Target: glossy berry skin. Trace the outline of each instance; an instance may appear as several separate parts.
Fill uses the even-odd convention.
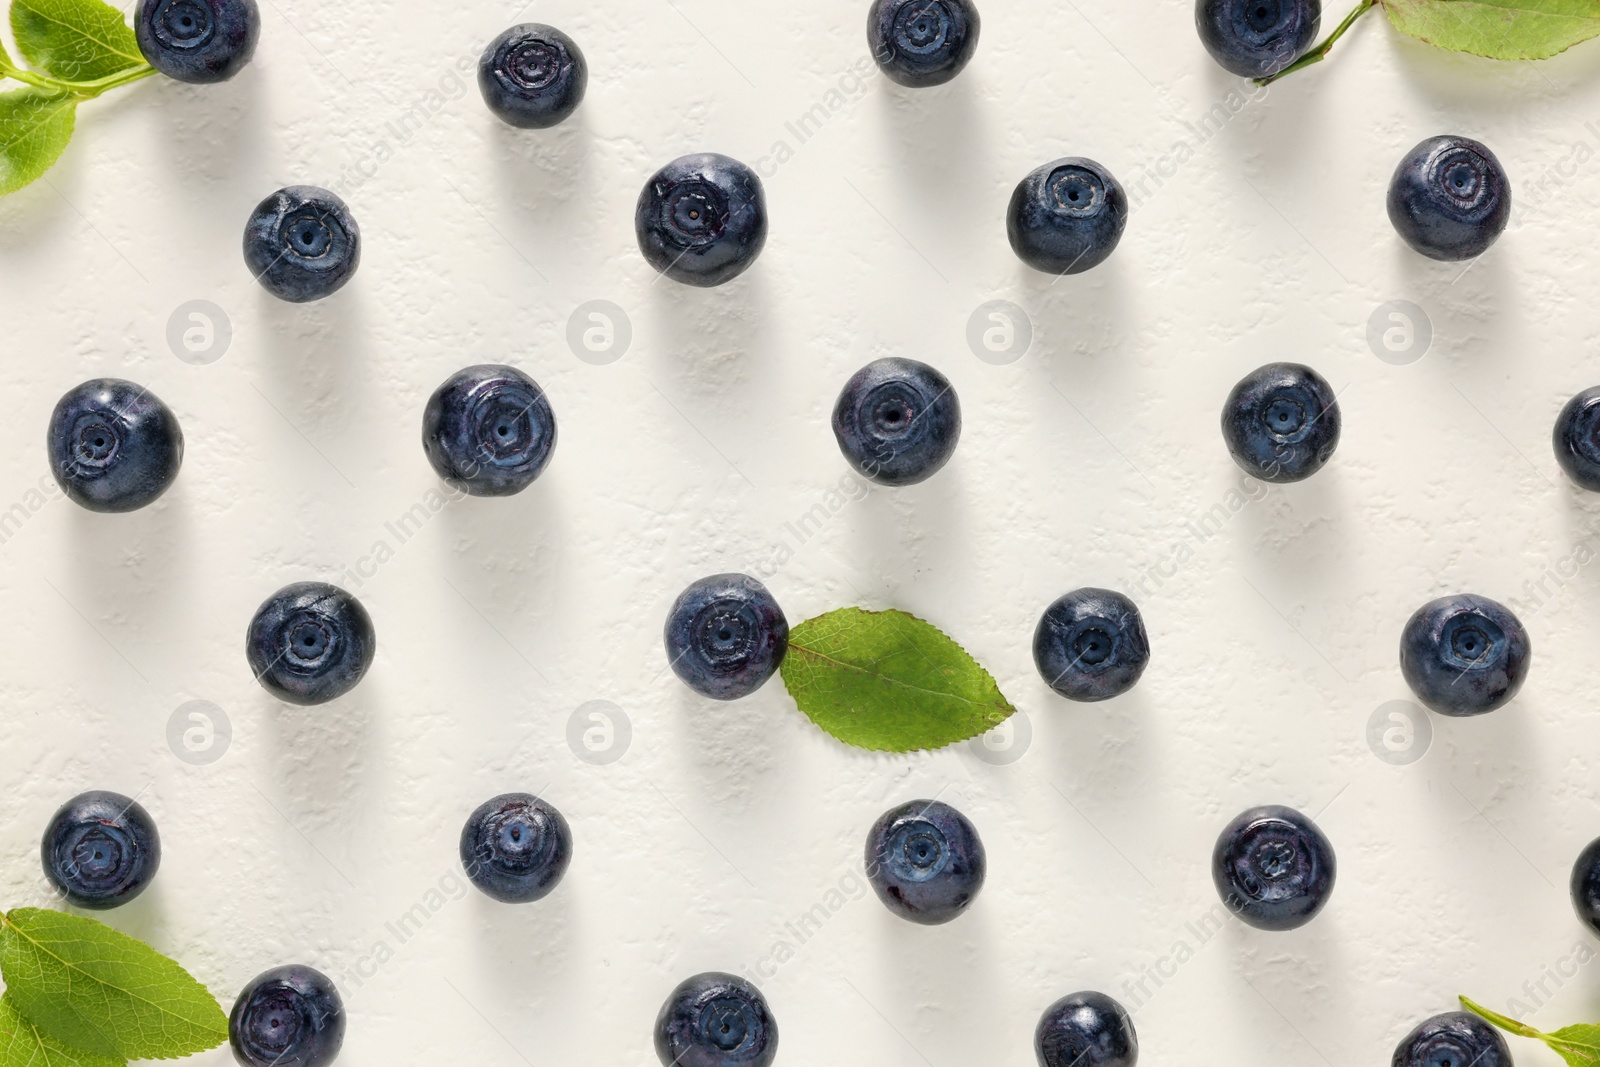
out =
[[[673,671],[687,686],[704,696],[719,700],[734,700],[753,694],[778,670],[787,651],[789,625],[773,595],[757,580],[744,574],[719,574],[698,580],[685,589],[674,602],[664,628],[665,651]]]
[[[522,792],[496,796],[476,808],[466,821],[459,840],[460,857],[469,879],[485,894],[503,903],[526,903],[540,900],[553,890],[565,874],[572,858],[572,836],[568,823],[554,806],[535,796]]]
[[[1600,386],[1579,392],[1563,407],[1556,421],[1553,432],[1553,447],[1558,463],[1569,478],[1583,489],[1600,493]]]
[[[868,15],[868,45],[881,71],[891,80],[903,86],[921,88],[943,84],[955,78],[969,63],[976,50],[981,27],[978,11],[970,0],[874,0]]]
[[[1417,252],[1434,260],[1455,261],[1470,259],[1485,253],[1505,229],[1511,213],[1511,184],[1500,162],[1486,146],[1474,140],[1457,136],[1435,136],[1422,142],[1403,158],[1392,177],[1387,200],[1388,216],[1401,237]]]
[[[370,667],[376,652],[376,638],[371,618],[356,597],[333,585],[316,582],[301,582],[284,587],[260,605],[248,628],[246,653],[251,670],[263,687],[281,700],[296,705],[317,705],[336,699],[354,688]]]
[[[924,481],[943,468],[955,452],[963,424],[959,400],[949,380],[936,369],[924,363],[902,358],[882,358],[867,365],[849,379],[837,400],[832,417],[833,430],[841,450],[851,467],[875,483],[890,486],[907,486]]]
[[[1423,703],[1438,713],[1451,716],[1472,716],[1496,710],[1513,699],[1526,678],[1532,648],[1526,629],[1510,610],[1488,598],[1468,594],[1439,598],[1418,609],[1405,624],[1400,646],[1401,669],[1408,684]]]
[[[968,908],[982,888],[986,873],[986,854],[975,828],[959,811],[938,801],[919,800],[900,805],[882,814],[870,830],[865,849],[865,868],[874,891],[889,910],[902,918],[923,925],[939,925],[952,921]]]
[[[110,791],[90,791],[71,799],[56,812],[46,827],[41,844],[41,856],[45,875],[69,903],[82,909],[107,910],[127,903],[143,892],[158,871],[161,857],[160,839],[154,822],[144,807],[127,797]]]
[[[1136,605],[1121,593],[1097,588],[1084,588],[1067,593],[1051,604],[1039,621],[1033,640],[1034,660],[1041,676],[1059,695],[1075,701],[1102,701],[1125,693],[1136,684],[1148,664],[1150,652],[1147,633]]]
[[[325,1067],[337,1058],[344,1040],[346,1023],[343,1001],[330,978],[305,965],[287,965],[268,970],[251,981],[240,993],[229,1018],[229,1037],[234,1056],[241,1067]]]
[[[138,0],[133,23],[137,44],[146,61],[158,71],[178,81],[203,84],[227,81],[251,60],[260,34],[260,17],[256,0]]]
[[[1039,167],[1022,180],[1013,192],[1007,211],[1007,236],[1016,255],[1027,265],[1041,272],[1062,275],[1082,273],[1104,262],[1120,243],[1130,211],[1125,191],[1111,173],[1095,161],[1080,157],[1067,157]]]
[[[1513,1067],[1512,1056],[1505,1040],[1497,1029],[1476,1015],[1462,1011],[1451,1011],[1426,1019],[1397,1044],[1391,1067]]]
[[[1580,920],[1594,932],[1600,935],[1600,839],[1596,839],[1583,849],[1575,862],[1570,879],[1570,892],[1573,905]]]
[[[81,507],[98,512],[119,513],[141,509],[162,495],[174,483],[182,463],[185,442],[176,417],[160,399],[136,383],[110,378],[87,381],[65,394],[54,408],[47,431],[47,451],[52,474],[65,494]]]
[[[477,496],[505,496],[520,492],[536,480],[548,464],[558,439],[555,417],[545,393],[530,377],[510,366],[478,365],[465,368],[446,380],[431,396],[424,411],[422,441],[427,458],[441,479],[456,489]]]
[[[573,40],[563,32],[543,24],[530,23],[511,27],[490,43],[481,58],[478,70],[478,82],[483,97],[491,112],[512,127],[539,129],[555,126],[572,115],[585,96],[589,73],[584,55]]]
[[[1321,14],[1321,0],[1196,0],[1196,24],[1202,43],[1216,62],[1232,73],[1245,78],[1263,78],[1279,73],[1309,49],[1317,37]]]
[[[675,988],[661,1009],[655,1026],[654,1045],[663,1067],[767,1067],[775,1060],[778,1044],[778,1027],[761,993],[748,981],[730,974],[709,971],[688,979]]]
[[[1273,483],[1292,483],[1311,477],[1327,463],[1338,445],[1342,430],[1342,418],[1333,387],[1312,368],[1292,363],[1272,363],[1257,369],[1237,384],[1226,399],[1221,418],[1222,433],[1228,449],[1238,466],[1254,478]]]
[[[288,302],[301,303],[323,299],[346,285],[359,266],[361,243],[359,228],[344,201],[329,191],[311,186],[291,186],[273,193],[259,204],[247,222],[243,245],[245,261],[252,274],[271,295]]]
[[[680,283],[700,287],[717,287],[739,276],[753,264],[767,242],[768,218],[763,184],[753,170],[739,161],[713,152],[681,157],[656,172],[645,185],[638,200],[635,218],[637,240],[645,258],[653,268]]]
[[[1268,931],[1284,931],[1299,927],[1310,921],[1325,905],[1336,881],[1336,861],[1330,842],[1312,821],[1292,808],[1268,805],[1247,810],[1231,822],[1217,840],[1213,856],[1213,880],[1223,901],[1245,924]]]
[[[1138,1058],[1138,1042],[1131,1018],[1119,1002],[1102,993],[1084,990],[1061,998],[1045,1011],[1036,1029],[1035,1049],[1039,1067],[1134,1067]]]

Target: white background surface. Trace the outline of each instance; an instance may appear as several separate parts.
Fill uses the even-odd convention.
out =
[[[1524,67],[1435,53],[1368,15],[1328,64],[1274,86],[1204,142],[1194,128],[1240,84],[1203,54],[1187,0],[987,0],[978,58],[951,86],[913,93],[872,76],[806,145],[785,130],[866,56],[864,1],[755,5],[737,0],[320,4],[266,0],[256,62],[219,88],[151,81],[83,108],[75,143],[47,180],[0,203],[0,287],[6,308],[0,506],[39,504],[45,422],[58,395],[87,377],[114,374],[146,384],[180,415],[188,450],[176,487],[144,512],[106,517],[49,499],[0,548],[0,900],[42,904],[37,839],[55,806],[86,787],[136,794],[159,822],[165,861],[151,890],[107,920],[178,958],[229,1006],[241,985],[269,965],[305,961],[339,977],[351,1013],[344,1063],[653,1064],[652,1019],[670,988],[692,972],[755,967],[793,919],[850,878],[871,819],[898,801],[938,795],[974,819],[991,856],[988,887],[967,917],[936,930],[898,922],[870,896],[850,900],[763,985],[781,1026],[780,1062],[1028,1066],[1036,1017],[1059,994],[1094,987],[1123,999],[1147,967],[1172,973],[1135,1012],[1146,1064],[1384,1063],[1408,1028],[1467,993],[1497,1008],[1592,943],[1566,902],[1569,864],[1600,827],[1590,753],[1600,740],[1593,690],[1600,570],[1567,563],[1600,504],[1562,481],[1547,440],[1561,402],[1600,380],[1596,344],[1600,44]],[[913,610],[963,641],[1031,720],[1032,747],[1012,766],[983,764],[964,749],[895,758],[850,751],[809,726],[777,683],[731,706],[699,700],[666,672],[659,628],[676,592],[703,573],[766,567],[786,541],[795,554],[767,581],[793,621],[848,603]],[[1438,720],[1426,758],[1396,768],[1369,751],[1365,723],[1383,702],[1407,697],[1395,654],[1403,620],[1429,597],[1465,590],[1516,601],[1536,650],[1528,685],[1511,707],[1477,721]],[[551,394],[561,439],[546,476],[518,498],[451,503],[402,545],[384,527],[438,488],[418,442],[423,401],[451,371],[482,360],[520,365]],[[848,374],[887,353],[931,361],[955,381],[967,422],[955,460],[928,484],[849,501],[803,546],[786,530],[847,474],[826,418]],[[767,177],[772,238],[755,269],[709,293],[655,280],[633,242],[632,203],[649,172],[685,151],[718,150],[754,163],[784,139],[795,154]],[[1325,472],[1243,508],[1209,541],[1186,529],[1240,482],[1217,432],[1221,400],[1238,377],[1272,358],[1310,362],[1340,390],[1345,439]],[[1327,911],[1293,934],[1229,928],[1201,947],[1185,929],[1217,903],[1206,864],[1216,833],[1238,810],[1269,801],[1317,813],[1340,858]],[[1388,175],[1411,144],[1442,131],[1484,139],[1511,172],[1518,210],[1502,241],[1465,275],[1404,249],[1382,209]],[[302,578],[349,583],[376,619],[379,658],[353,695],[318,709],[284,707],[251,681],[241,639],[260,600]],[[403,945],[384,926],[452,880],[461,821],[480,800],[511,789],[543,792],[573,823],[576,861],[558,892],[536,907],[451,898]],[[1062,154],[1091,155],[1123,179],[1137,205],[1121,247],[1101,269],[1059,281],[1026,270],[1008,250],[1002,211],[1024,173]],[[273,188],[302,181],[342,188],[365,234],[361,272],[333,300],[280,305],[252,284],[238,250],[245,216]],[[1103,706],[1073,706],[1049,694],[1030,662],[1031,630],[1050,599],[1085,583],[1127,589],[1144,609],[1155,655],[1137,690]],[[542,134],[501,128],[455,69],[505,26],[535,18],[567,29],[591,60],[590,94],[573,122]],[[1380,363],[1365,343],[1367,317],[1389,299],[1412,299],[1432,316],[1433,349],[1410,367]],[[1009,367],[979,362],[963,338],[970,312],[997,297],[1029,311],[1035,346]],[[593,698],[614,701],[632,718],[632,747],[609,767],[580,763],[564,741],[570,713]],[[189,299],[211,299],[232,319],[232,348],[208,367],[180,362],[164,340],[169,314]],[[635,340],[614,365],[582,363],[564,342],[568,315],[591,298],[626,308]],[[191,767],[167,749],[167,718],[191,698],[225,708],[235,739],[220,761]],[[1600,969],[1584,964],[1532,1018],[1543,1027],[1600,1019]],[[394,555],[358,587],[341,576],[383,539]],[[1559,565],[1577,575],[1537,606],[1522,586]],[[439,106],[406,141],[392,131],[432,91]],[[1520,1064],[1556,1060],[1514,1038]]]

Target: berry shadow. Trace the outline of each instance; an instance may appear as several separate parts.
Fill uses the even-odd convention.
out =
[[[928,1005],[969,1005],[989,1002],[995,990],[1005,988],[1006,980],[997,970],[993,949],[1003,941],[1001,932],[989,916],[985,894],[996,894],[1006,873],[990,868],[985,887],[967,910],[943,926],[923,926],[898,917],[871,894],[865,900],[875,914],[866,925],[878,978],[870,984],[856,980],[874,1008],[898,1028],[906,1028],[908,1040],[920,1048],[939,1047],[944,1051],[941,1062],[980,1062],[994,1053],[991,1032],[936,1013],[932,1024]]]
[[[548,263],[547,250],[580,249],[590,245],[594,181],[592,177],[593,138],[589,130],[586,110],[582,107],[559,126],[541,130],[517,129],[499,121],[485,111],[478,120],[491,125],[484,138],[484,149],[492,158],[495,187],[491,202],[500,209],[492,217],[503,219],[512,231],[508,236],[516,247],[534,249],[537,262]]]
[[[261,340],[248,372],[267,402],[327,460],[325,464],[312,455],[305,465],[324,468],[317,474],[343,490],[366,483],[360,457],[371,452],[371,441],[382,438],[389,428],[376,422],[384,414],[383,409],[354,401],[377,387],[370,342],[374,329],[359,270],[347,288],[325,299],[306,304],[286,303],[254,285],[259,328],[254,335]],[[368,262],[361,269],[373,273],[377,266]]]
[[[734,815],[750,812],[775,795],[784,795],[792,773],[775,746],[774,716],[797,713],[779,677],[772,677],[756,694],[739,700],[719,701],[699,696],[668,671],[659,684],[671,692],[667,708],[674,721],[668,726],[679,757],[678,773],[682,780],[695,782],[696,807]]]
[[[685,397],[713,398],[727,393],[763,397],[779,370],[771,356],[771,257],[773,249],[770,241],[761,258],[743,275],[719,287],[704,289],[683,285],[664,276],[652,275],[646,291],[655,339],[648,356],[641,351],[652,377],[671,382],[674,401],[681,404]],[[770,415],[759,405],[749,405],[750,438],[762,437],[770,426]],[[684,410],[687,417],[706,428],[729,422],[726,412]]]
[[[992,226],[952,226],[946,221],[971,217],[973,205],[992,201],[996,183],[994,141],[970,71],[950,83],[932,88],[908,89],[879,78],[876,105],[879,113],[873,137],[886,145],[895,170],[891,178],[860,190],[880,212],[905,231],[905,239],[940,264],[983,262],[991,250],[995,232],[1003,232],[1002,201],[997,204]]]
[[[220,84],[190,85],[164,78],[154,80],[149,88],[162,96],[158,107],[147,101],[144,107],[163,126],[157,141],[164,147],[158,162],[168,172],[167,183],[174,189],[190,187],[199,192],[243,175],[256,175],[270,169],[264,149],[271,142],[264,134],[265,119],[260,72],[247,68],[238,76]],[[206,220],[205,228],[196,230],[209,238],[220,232],[231,234],[242,226],[244,216]],[[198,196],[189,199],[190,205],[198,207],[209,198]],[[270,190],[263,186],[262,196]]]
[[[474,1002],[483,1005],[492,1017],[551,1012],[550,1000],[562,1001],[566,997],[574,961],[573,942],[583,940],[577,933],[582,923],[573,903],[577,887],[559,884],[546,898],[528,904],[507,904],[493,900],[475,888],[469,888],[472,935],[469,950],[477,960],[473,972],[481,981],[473,993]]]
[[[275,787],[266,791],[272,803],[293,826],[284,830],[292,836],[295,830],[315,840],[319,829],[333,827],[329,836],[338,838],[337,827],[343,823],[367,789],[369,762],[379,753],[374,733],[394,702],[385,700],[382,688],[383,657],[380,650],[379,659],[357,687],[347,695],[318,706],[298,706],[279,701],[259,686],[242,712],[247,718],[244,728],[261,734]],[[381,643],[383,621],[380,613],[376,621]],[[241,655],[241,671],[249,672]]]
[[[960,444],[948,464],[926,482],[906,487],[872,486],[848,524],[855,546],[846,557],[854,563],[863,607],[873,611],[893,607],[923,615],[912,602],[915,587],[924,575],[942,573],[960,575],[978,550],[972,542],[972,509],[966,484],[968,463],[976,467],[973,476],[985,476],[978,456],[964,457]]]

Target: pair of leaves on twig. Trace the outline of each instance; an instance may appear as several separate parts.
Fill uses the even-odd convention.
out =
[[[0,45],[0,76],[25,83],[27,87],[0,93],[0,195],[15,191],[37,179],[54,164],[74,134],[76,106],[81,101],[149,71],[133,33],[118,10],[101,0],[13,0],[10,12],[11,29],[22,57],[31,69],[19,67]]]
[[[0,1067],[122,1067],[130,1059],[173,1059],[216,1047],[228,1038],[228,1021],[216,999],[179,965],[141,942],[90,918],[22,907],[0,916],[0,975],[7,986],[0,1000]]]

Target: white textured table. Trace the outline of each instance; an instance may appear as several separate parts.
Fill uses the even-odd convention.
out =
[[[988,0],[978,58],[953,85],[914,94],[870,74],[858,0],[763,6],[735,0],[554,0],[535,9],[270,0],[257,61],[231,84],[202,89],[155,80],[84,108],[76,141],[48,180],[0,203],[6,417],[0,429],[0,901],[42,903],[38,834],[58,803],[91,786],[137,794],[159,822],[165,861],[152,890],[108,920],[182,960],[224,1001],[268,965],[307,961],[339,979],[352,1014],[344,1063],[654,1064],[649,1029],[671,986],[705,968],[759,973],[782,1030],[780,1062],[1028,1066],[1037,1014],[1060,993],[1098,987],[1131,1006],[1147,1062],[1384,1064],[1402,1033],[1464,992],[1500,1009],[1514,996],[1546,1027],[1600,1018],[1600,970],[1564,889],[1572,858],[1600,829],[1595,681],[1600,503],[1563,482],[1547,442],[1563,399],[1600,381],[1593,308],[1600,299],[1600,44],[1530,67],[1435,54],[1368,17],[1327,64],[1250,97],[1198,47],[1188,0]],[[850,603],[915,611],[963,641],[1025,712],[1032,742],[1014,763],[958,749],[895,759],[846,750],[804,721],[778,683],[731,706],[699,700],[666,671],[659,628],[681,586],[718,569],[763,574],[793,621]],[[1379,760],[1366,739],[1373,712],[1407,694],[1396,663],[1400,625],[1427,598],[1461,590],[1515,601],[1536,649],[1529,683],[1513,706],[1476,722],[1433,719],[1431,751],[1409,766]],[[101,374],[145,383],[179,413],[189,450],[175,489],[143,513],[101,517],[45,495],[44,422],[62,391]],[[450,372],[481,360],[515,362],[548,389],[561,429],[552,468],[521,497],[430,505],[439,488],[418,444],[423,400]],[[774,224],[764,257],[744,279],[707,293],[656,280],[635,249],[631,208],[644,177],[672,156],[717,149],[763,167]],[[956,382],[967,430],[950,467],[910,490],[854,489],[826,422],[839,386],[863,362],[889,353],[931,361]],[[1339,883],[1324,914],[1294,934],[1201,930],[1218,905],[1206,864],[1217,829],[1242,808],[1268,801],[1316,813],[1339,853]],[[249,615],[280,584],[318,577],[350,586],[375,616],[379,660],[354,695],[316,710],[283,707],[252,682],[241,648]],[[1500,245],[1465,275],[1405,250],[1382,210],[1389,172],[1412,143],[1441,131],[1482,138],[1511,171],[1518,209]],[[936,930],[897,921],[855,879],[867,825],[891,803],[936,794],[972,816],[991,855],[988,886],[969,916]],[[1217,432],[1221,400],[1241,374],[1273,358],[1312,363],[1340,389],[1345,438],[1331,466],[1310,481],[1246,499]],[[1137,205],[1121,248],[1101,269],[1057,282],[1021,267],[1003,237],[1005,199],[1025,172],[1065,153],[1093,156],[1122,178]],[[239,233],[257,199],[290,181],[341,189],[364,230],[364,262],[353,284],[324,304],[284,306],[255,288],[241,263]],[[1138,689],[1104,706],[1073,706],[1050,695],[1031,665],[1030,633],[1049,600],[1085,583],[1125,589],[1142,605],[1155,655]],[[463,817],[481,799],[512,788],[542,792],[570,817],[577,857],[563,886],[541,905],[506,908],[464,889],[454,852]],[[466,74],[489,36],[532,16],[568,29],[591,59],[590,95],[572,124],[540,135],[499,127]],[[1389,300],[1411,300],[1431,318],[1432,346],[1408,366],[1382,362],[1367,345],[1368,317]],[[978,359],[965,339],[970,314],[995,298],[1026,309],[1033,345],[1005,366]],[[223,708],[233,735],[220,760],[191,766],[168,749],[168,719],[190,699]],[[211,301],[231,322],[231,345],[207,366],[174,358],[167,321],[189,300]],[[583,763],[567,743],[570,716],[593,699],[623,708],[632,737],[615,763]],[[612,301],[631,322],[631,344],[606,366],[568,347],[568,318],[587,300]],[[1516,1040],[1519,1064],[1557,1062]]]

